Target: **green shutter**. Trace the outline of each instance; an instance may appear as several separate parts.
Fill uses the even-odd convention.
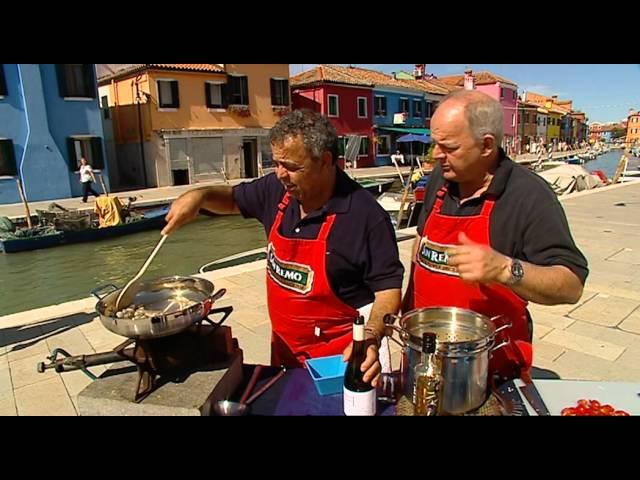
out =
[[[241,83],[243,98],[245,101],[244,105],[249,105],[248,83],[248,77],[244,76],[245,77],[241,77],[243,81],[241,81]]]
[[[91,144],[92,160],[93,162],[92,167],[96,169],[104,169],[104,159],[102,145],[102,139],[99,137],[92,137],[90,140]]]
[[[284,80],[283,82],[284,100],[284,104],[285,106],[289,106],[290,101],[289,98],[290,98],[289,91],[289,82],[288,80]]]
[[[171,81],[171,88],[173,100],[173,104],[170,106],[174,108],[178,108],[180,107],[179,94],[178,81]]]
[[[78,168],[78,160],[75,153],[75,139],[72,137],[68,137],[67,140],[68,157],[69,167],[71,171],[76,171]]]
[[[206,82],[204,84],[205,90],[206,107],[211,108],[213,107],[210,89],[210,84]]]
[[[67,88],[66,76],[65,71],[65,64],[56,64],[56,68],[57,78],[60,96],[64,98],[69,96]]]
[[[0,64],[0,94],[1,96],[5,96],[8,94],[4,70],[4,64]]]
[[[225,83],[220,85],[221,93],[221,103],[222,103],[221,107],[223,108],[227,108],[229,104],[229,91],[228,84]]]
[[[278,83],[275,79],[271,78],[270,80],[271,98],[271,105],[274,106],[279,105],[277,95],[277,89]]]
[[[14,147],[12,140],[0,140],[0,176],[17,176],[17,171]]]
[[[97,98],[97,94],[96,92],[97,88],[95,79],[94,64],[83,64],[83,79],[85,84],[84,87],[84,92],[82,92],[83,96],[87,98]]]

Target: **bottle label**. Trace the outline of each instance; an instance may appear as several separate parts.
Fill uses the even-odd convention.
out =
[[[376,406],[377,396],[376,389],[373,389],[367,392],[354,392],[343,387],[344,403],[344,413],[348,416],[372,416],[376,414]]]

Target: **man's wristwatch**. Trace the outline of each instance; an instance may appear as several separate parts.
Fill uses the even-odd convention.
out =
[[[510,278],[508,284],[510,285],[514,285],[520,282],[524,276],[524,269],[522,263],[518,259],[512,258],[510,268]]]

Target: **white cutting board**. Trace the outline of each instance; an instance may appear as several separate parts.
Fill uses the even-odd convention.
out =
[[[560,415],[563,408],[576,407],[579,399],[597,400],[602,404],[609,404],[618,410],[623,410],[632,415],[640,415],[640,383],[605,382],[561,380],[533,380],[551,415]],[[536,415],[534,411],[519,391],[530,415]],[[517,386],[524,385],[518,381]]]

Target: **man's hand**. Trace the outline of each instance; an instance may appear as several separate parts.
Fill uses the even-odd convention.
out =
[[[165,218],[167,224],[161,232],[162,235],[167,235],[183,225],[191,221],[196,218],[204,201],[203,191],[195,190],[184,194],[174,201],[168,214]]]
[[[510,268],[511,263],[509,258],[495,251],[487,245],[479,244],[469,239],[465,233],[461,232],[458,238],[460,245],[456,246],[449,254],[448,264],[456,267],[460,275],[460,278],[468,282],[476,282],[482,284],[498,283],[505,284],[511,279]]]
[[[381,369],[381,365],[378,359],[378,349],[377,340],[367,333],[365,333],[365,341],[369,344],[367,348],[367,355],[365,360],[360,367],[362,372],[366,372],[363,378],[364,382],[371,383],[372,387],[377,387],[380,377]],[[353,344],[352,341],[343,352],[343,361],[348,362],[351,357]]]

